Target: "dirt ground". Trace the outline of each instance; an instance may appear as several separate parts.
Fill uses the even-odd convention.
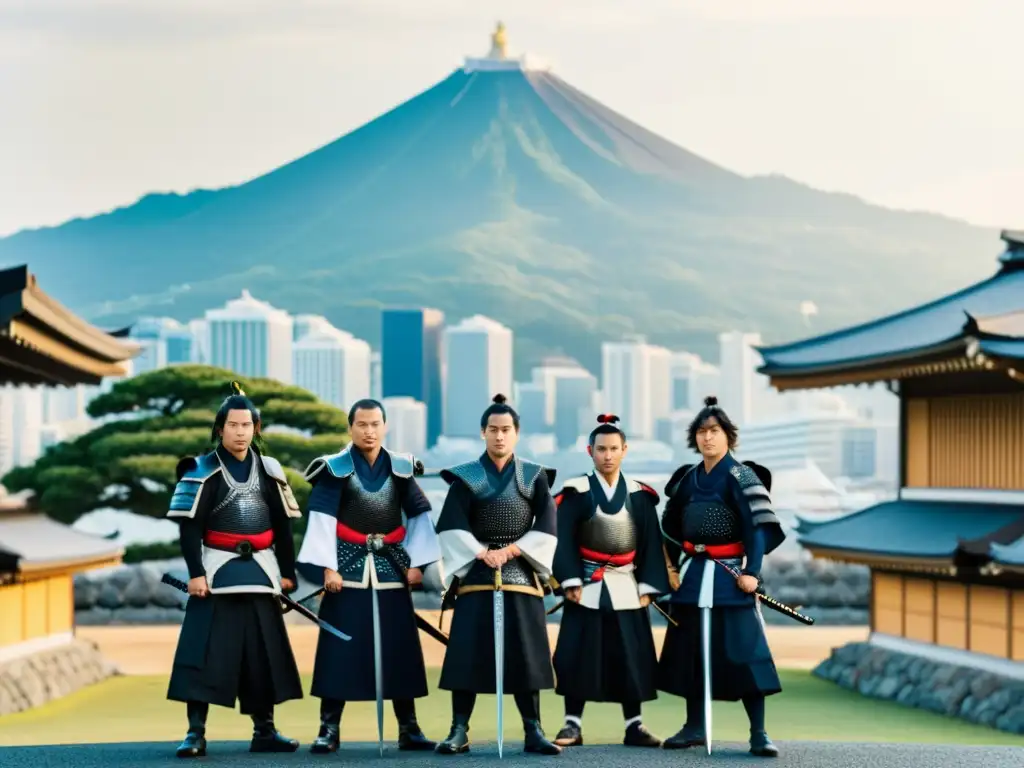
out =
[[[79,638],[95,642],[102,653],[128,675],[164,675],[169,674],[180,627],[173,625],[155,626],[80,626],[75,631]],[[828,656],[833,648],[850,642],[866,640],[868,635],[867,627],[828,627],[776,626],[769,625],[766,631],[778,668],[809,669]],[[319,628],[312,626],[289,624],[288,629],[300,671],[307,674],[312,670]],[[421,632],[420,636],[427,666],[440,666],[443,660],[444,646]],[[548,629],[552,649],[557,638],[558,624],[551,624]],[[655,628],[655,641],[659,651],[664,637],[664,628]],[[436,624],[438,613],[424,611],[423,616]],[[448,632],[451,613],[446,615],[443,630]]]

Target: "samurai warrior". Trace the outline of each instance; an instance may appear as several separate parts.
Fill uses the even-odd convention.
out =
[[[520,429],[520,417],[499,393],[482,415],[480,426],[487,450],[476,460],[441,471],[441,476],[450,486],[437,526],[443,558],[445,601],[456,594],[449,642],[438,687],[452,692],[453,721],[449,735],[436,749],[444,755],[469,751],[469,728],[477,694],[497,694],[499,727],[499,755],[502,748],[502,693],[512,693],[523,722],[526,752],[557,756],[562,750],[547,739],[540,724],[540,692],[554,687],[544,601],[544,585],[550,577],[556,545],[556,509],[550,490],[556,472],[514,455]]]
[[[298,559],[304,574],[309,570],[323,581],[325,592],[318,615],[331,624],[354,622],[367,629],[347,643],[321,630],[315,658],[311,694],[321,699],[319,734],[311,746],[313,753],[330,753],[338,750],[341,718],[346,701],[391,701],[398,724],[398,747],[402,750],[433,750],[436,744],[425,737],[417,722],[414,700],[428,695],[424,661],[410,588],[422,582],[422,569],[441,558],[430,511],[432,507],[414,477],[418,462],[410,455],[389,451],[382,446],[387,426],[385,407],[374,399],[356,401],[348,414],[352,443],[341,452],[315,459],[305,473],[311,485],[308,525]]]
[[[665,489],[668,500],[661,519],[672,586],[671,613],[679,626],[668,626],[659,664],[659,690],[686,698],[686,722],[679,732],[664,742],[663,747],[674,749],[705,745],[710,752],[710,701],[742,701],[750,720],[750,753],[773,758],[779,752],[765,731],[765,697],[781,691],[781,685],[767,641],[757,593],[763,559],[783,542],[785,535],[773,510],[768,490],[770,472],[752,462],[740,463],[731,454],[737,443],[738,429],[712,396],[689,426],[688,445],[703,456],[703,462],[676,470]]]
[[[553,661],[557,681],[556,692],[565,697],[565,724],[554,740],[560,746],[583,745],[582,718],[585,702],[620,702],[625,720],[625,746],[659,747],[662,743],[642,726],[641,702],[657,699],[656,680],[657,656],[647,609],[653,596],[670,592],[657,513],[658,495],[651,487],[626,477],[619,469],[627,451],[626,434],[617,426],[618,416],[602,415],[589,437],[588,452],[594,462],[594,472],[568,480],[556,496],[558,539],[553,573],[566,598]]]
[[[217,447],[209,453],[180,460],[177,469],[178,480],[166,515],[180,525],[180,546],[189,574],[187,602],[166,698],[186,703],[189,730],[177,751],[178,758],[200,757],[206,754],[206,723],[209,704],[233,708],[237,698],[242,713],[250,715],[254,724],[250,752],[294,752],[300,743],[278,733],[273,721],[274,705],[302,697],[301,683],[277,596],[294,590],[296,581],[292,521],[301,514],[280,462],[258,451],[261,425],[259,411],[236,383],[234,394],[225,399],[216,414],[211,436]]]

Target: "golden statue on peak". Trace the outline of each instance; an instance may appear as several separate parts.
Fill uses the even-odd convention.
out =
[[[492,47],[489,56],[491,58],[502,59],[506,59],[506,47],[507,41],[506,36],[505,25],[499,20],[494,33],[491,35]]]

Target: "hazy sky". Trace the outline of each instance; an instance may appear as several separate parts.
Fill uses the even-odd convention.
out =
[[[132,202],[142,193],[230,185],[249,179],[331,141],[441,80],[467,56],[486,54],[493,25],[500,17],[508,28],[510,48],[543,55],[564,79],[656,133],[742,174],[778,172],[820,188],[848,192],[894,207],[934,210],[992,226],[1024,228],[1024,2],[1015,0],[471,0],[0,0],[0,234],[88,215]]]

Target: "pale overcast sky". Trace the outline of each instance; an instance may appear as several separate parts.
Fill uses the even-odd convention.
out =
[[[496,19],[506,22],[511,48],[544,56],[562,78],[637,122],[696,153],[744,174],[778,172],[820,188],[848,192],[894,207],[934,210],[985,225],[1024,228],[1024,2],[1017,0],[459,0],[0,0],[0,234],[95,213],[132,202],[146,192],[230,185],[255,177],[342,135],[444,78],[468,55],[484,55]]]

